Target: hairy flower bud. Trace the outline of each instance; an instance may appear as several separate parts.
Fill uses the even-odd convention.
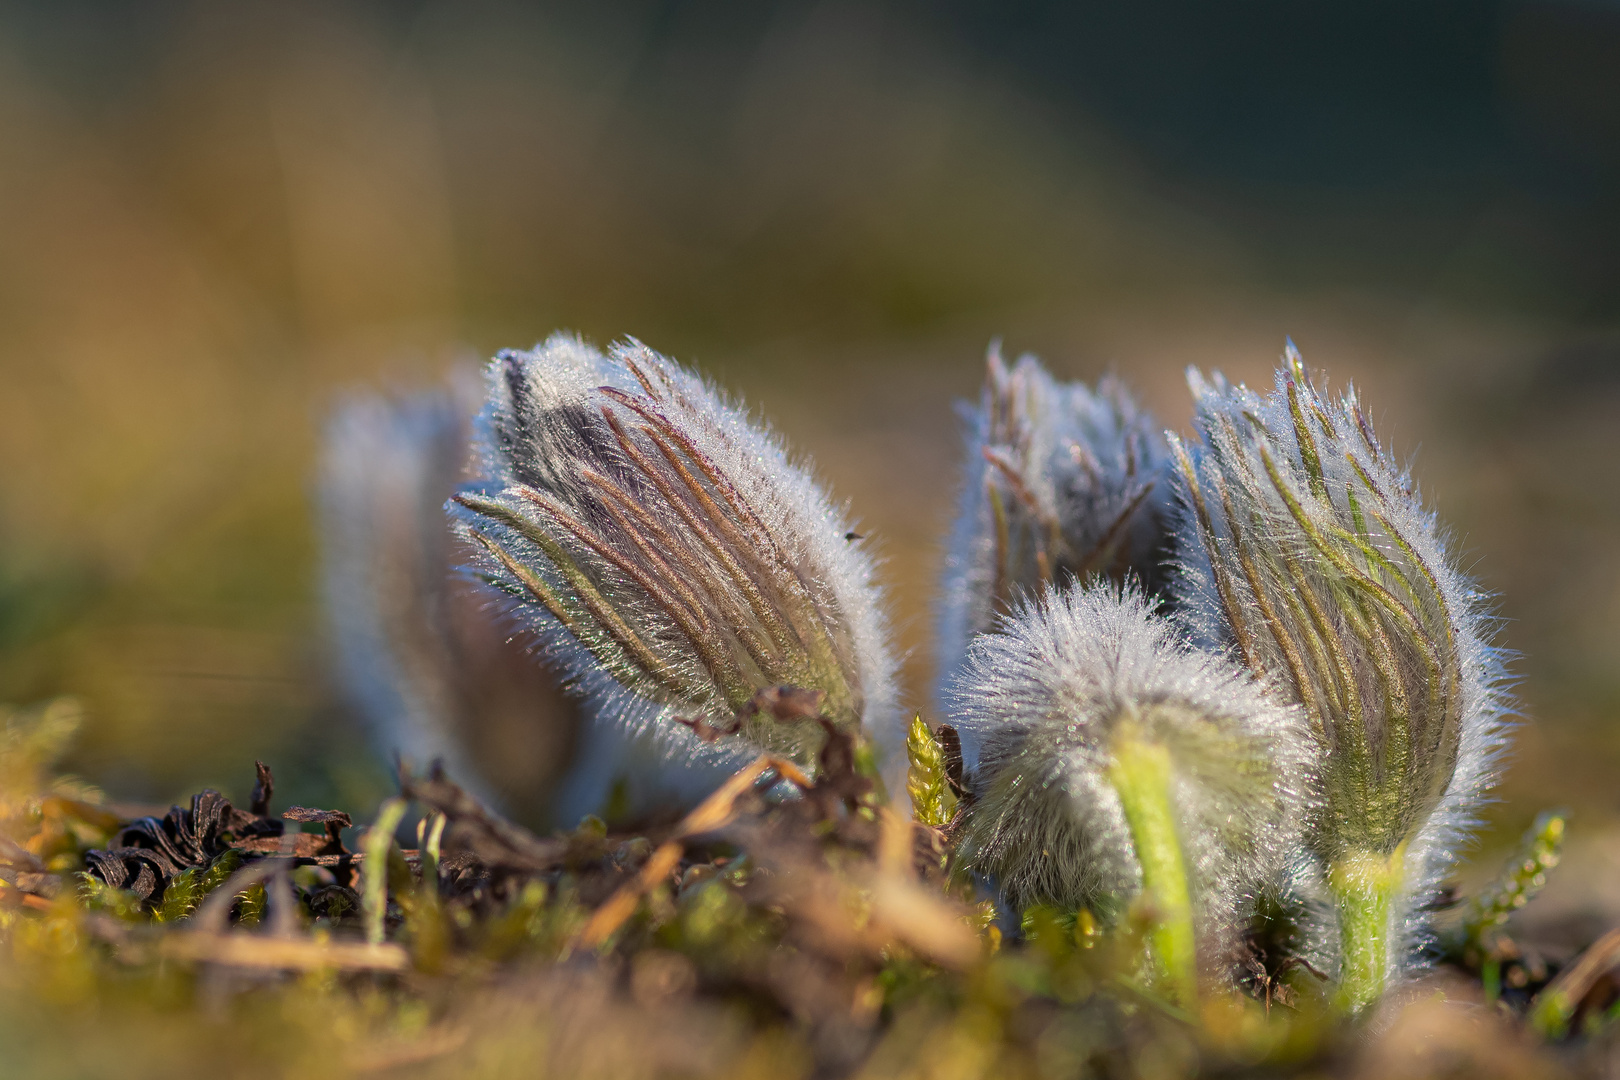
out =
[[[1058,383],[1033,356],[1023,356],[1009,371],[992,346],[980,405],[966,412],[968,457],[942,585],[937,668],[942,683],[962,661],[972,637],[988,630],[1020,597],[1037,595],[1045,586],[1098,574],[1120,580],[1132,575],[1152,586],[1164,543],[1164,510],[1168,503],[1164,438],[1155,423],[1117,379],[1105,376],[1094,390],[1079,382]]]
[[[1426,905],[1451,866],[1494,772],[1504,737],[1506,707],[1499,654],[1490,647],[1482,596],[1462,573],[1409,476],[1377,441],[1352,390],[1333,403],[1315,391],[1291,342],[1273,394],[1263,399],[1245,388],[1190,375],[1204,447],[1195,456],[1178,442],[1173,447],[1182,477],[1178,601],[1209,645],[1223,646],[1303,706],[1322,755],[1325,804],[1307,842],[1328,867],[1328,882],[1338,901],[1346,1002],[1357,1007],[1374,998],[1412,957],[1427,928]]]
[[[1312,800],[1311,743],[1299,709],[1276,703],[1249,674],[1218,655],[1195,652],[1136,589],[1105,586],[1061,592],[1049,588],[1038,601],[1019,608],[999,632],[978,637],[950,693],[965,752],[974,772],[957,850],[969,866],[993,879],[1013,908],[1043,902],[1115,918],[1145,889],[1168,925],[1183,911],[1182,938],[1159,945],[1161,965],[1180,952],[1184,982],[1196,923],[1206,960],[1221,961],[1245,905],[1282,870],[1297,840],[1303,808]]]
[[[869,727],[897,748],[905,737],[895,701],[894,666],[871,564],[847,522],[806,471],[791,463],[781,443],[699,378],[632,340],[604,354],[574,338],[555,336],[533,352],[502,352],[489,366],[489,400],[479,420],[479,450],[485,477],[457,494],[452,508],[463,534],[480,550],[487,579],[509,595],[600,715],[634,729],[658,732],[673,756],[703,755],[704,742],[767,748],[811,765],[823,737],[817,715],[852,734]]]

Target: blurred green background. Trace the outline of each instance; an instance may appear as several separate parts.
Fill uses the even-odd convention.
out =
[[[0,3],[0,701],[80,694],[91,720],[71,766],[121,798],[167,802],[207,783],[244,795],[255,756],[272,761],[290,797],[360,808],[387,783],[330,683],[316,590],[311,471],[323,415],[343,388],[423,385],[449,367],[566,327],[603,341],[628,333],[703,369],[767,414],[852,505],[885,553],[916,704],[927,701],[930,586],[959,461],[952,400],[975,394],[986,344],[995,336],[1073,378],[1117,368],[1175,428],[1189,417],[1181,370],[1192,363],[1262,383],[1290,334],[1313,366],[1358,384],[1500,605],[1529,720],[1494,821],[1517,828],[1545,803],[1572,803],[1592,837],[1620,818],[1620,6],[1609,3],[949,2],[854,3]],[[1620,844],[1602,842],[1593,875],[1620,899]]]

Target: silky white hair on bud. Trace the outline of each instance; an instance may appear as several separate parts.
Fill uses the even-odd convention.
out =
[[[1093,389],[1080,382],[1058,383],[1034,356],[1024,355],[1009,370],[992,344],[979,406],[962,408],[966,425],[967,458],[941,586],[936,669],[942,686],[963,659],[973,637],[988,630],[1021,597],[1035,595],[1048,584],[1081,580],[1093,574],[1154,584],[1164,546],[1168,487],[1166,446],[1159,427],[1118,379],[1106,375]]]
[[[1354,1005],[1363,1005],[1417,962],[1429,937],[1430,905],[1472,831],[1505,746],[1510,711],[1501,652],[1490,645],[1493,627],[1485,596],[1458,568],[1456,556],[1407,472],[1376,439],[1353,389],[1332,401],[1315,389],[1291,341],[1273,393],[1263,398],[1244,387],[1189,372],[1202,448],[1173,443],[1180,473],[1176,601],[1204,645],[1225,650],[1304,709],[1321,752],[1325,803],[1306,840],[1340,890],[1390,887],[1391,925],[1364,949],[1355,943],[1359,904],[1342,901],[1346,975]]]
[[[1146,742],[1167,751],[1175,831],[1185,856],[1204,963],[1227,965],[1241,920],[1260,891],[1284,872],[1296,848],[1304,812],[1314,801],[1312,744],[1299,708],[1277,703],[1250,675],[1223,657],[1194,650],[1136,586],[1096,585],[1059,592],[1049,586],[1036,600],[1019,603],[998,632],[977,637],[948,693],[971,776],[972,795],[960,824],[958,853],[967,866],[992,879],[1013,910],[1041,902],[1117,918],[1143,886],[1143,869],[1113,768],[1122,740]]]
[[[869,731],[902,762],[903,730],[896,703],[895,665],[871,559],[848,522],[805,469],[792,462],[780,441],[704,380],[631,339],[603,353],[576,338],[558,334],[531,352],[503,351],[488,367],[489,397],[477,425],[482,478],[458,493],[450,507],[460,530],[480,554],[479,571],[546,642],[546,648],[600,717],[658,737],[667,759],[714,758],[752,747],[785,753],[810,766],[824,735],[808,718],[819,714],[849,733]]]

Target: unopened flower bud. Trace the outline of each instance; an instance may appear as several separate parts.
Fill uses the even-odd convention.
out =
[[[762,747],[812,764],[823,735],[816,716],[853,735],[872,728],[898,748],[905,734],[895,703],[894,665],[870,560],[847,522],[805,470],[791,463],[781,443],[699,378],[634,341],[617,345],[606,355],[570,336],[555,336],[533,352],[503,352],[489,365],[489,400],[479,420],[479,451],[485,476],[452,500],[459,526],[484,556],[482,570],[544,637],[555,658],[604,720],[665,733],[670,750],[700,755],[704,742]]]
[[[1427,932],[1428,906],[1470,828],[1503,746],[1506,709],[1499,655],[1490,645],[1483,596],[1462,573],[1413,482],[1378,442],[1352,390],[1333,402],[1317,393],[1291,343],[1273,393],[1264,399],[1243,387],[1190,375],[1203,447],[1195,452],[1174,443],[1182,480],[1178,601],[1206,644],[1222,646],[1304,708],[1320,750],[1325,803],[1307,838],[1310,848],[1325,864],[1338,909],[1344,1002],[1356,1008],[1374,999],[1413,959]]]
[[[1243,670],[1219,655],[1195,652],[1137,590],[1104,585],[1084,590],[1048,591],[1036,602],[1020,607],[999,632],[978,637],[950,694],[972,777],[958,851],[969,867],[991,878],[1014,909],[1040,902],[1118,919],[1134,899],[1144,898],[1157,927],[1149,936],[1156,964],[1177,998],[1189,1000],[1195,980],[1195,933],[1207,965],[1223,963],[1245,907],[1288,860],[1312,794],[1311,743],[1299,709],[1277,703]]]

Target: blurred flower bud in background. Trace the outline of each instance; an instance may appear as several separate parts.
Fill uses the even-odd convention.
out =
[[[341,686],[367,724],[379,749],[424,767],[435,759],[512,810],[541,821],[549,816],[549,799],[580,746],[581,711],[512,636],[474,586],[453,574],[469,554],[445,521],[443,503],[465,478],[476,382],[471,380],[410,396],[354,395],[341,403],[327,425],[321,484],[324,598]]]

